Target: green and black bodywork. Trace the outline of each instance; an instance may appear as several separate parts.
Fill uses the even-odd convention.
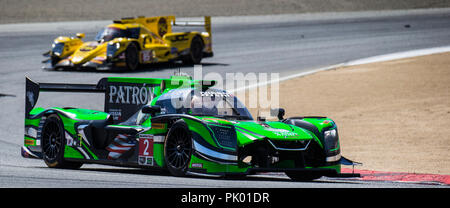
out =
[[[196,80],[183,76],[173,76],[169,79],[149,78],[132,78],[110,77],[101,79],[97,84],[74,84],[36,83],[26,77],[25,116],[25,133],[22,157],[43,159],[49,167],[64,168],[79,168],[84,163],[90,163],[143,168],[165,168],[174,176],[194,175],[217,176],[254,174],[261,172],[284,172],[293,180],[310,180],[323,176],[358,176],[354,174],[341,174],[341,164],[351,165],[355,164],[341,156],[337,127],[333,120],[325,117],[305,117],[283,118],[284,110],[277,109],[278,121],[255,120],[241,102],[233,95],[223,90],[212,88],[214,81]],[[40,91],[103,93],[105,97],[104,112],[100,111],[76,108],[63,108],[55,107],[46,109],[35,107]]]

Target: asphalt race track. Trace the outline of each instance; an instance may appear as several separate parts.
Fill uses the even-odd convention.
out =
[[[354,187],[436,187],[432,185],[377,181],[360,181],[349,179],[322,178],[313,182],[292,182],[284,175],[264,175],[252,176],[242,179],[183,178],[173,177],[163,172],[95,165],[85,165],[79,170],[63,170],[47,168],[42,160],[23,159],[20,155],[20,148],[23,144],[25,75],[38,82],[96,83],[100,78],[110,76],[156,77],[164,78],[173,74],[174,70],[181,68],[182,72],[192,73],[194,67],[162,64],[151,66],[146,66],[134,72],[126,73],[110,71],[105,72],[85,71],[46,71],[41,69],[42,53],[50,48],[52,40],[60,35],[73,35],[77,32],[86,32],[86,40],[93,39],[98,29],[111,21],[98,21],[93,22],[46,23],[7,25],[0,25],[0,187],[184,187],[191,188],[206,187],[210,188],[239,187],[247,188],[254,187],[335,187],[339,188]],[[416,11],[338,13],[242,17],[212,17],[214,57],[203,61],[203,73],[216,72],[221,74],[237,72],[247,73],[254,72],[279,72],[281,77],[300,72],[366,57],[409,50],[450,45],[450,9]],[[103,97],[98,95],[47,93],[42,93],[37,106],[67,106],[89,108],[103,110]]]

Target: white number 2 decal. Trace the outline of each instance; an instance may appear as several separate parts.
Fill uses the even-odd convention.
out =
[[[153,138],[141,138],[139,141],[139,156],[153,156]]]
[[[150,155],[149,154],[148,150],[149,146],[150,143],[148,139],[145,139],[144,142],[145,147],[143,153],[143,155],[148,156],[146,155]]]

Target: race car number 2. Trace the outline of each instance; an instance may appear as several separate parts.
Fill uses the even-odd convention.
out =
[[[139,148],[138,161],[139,165],[148,165],[153,166],[153,144],[154,142],[153,137],[146,137],[142,138],[143,137],[139,138]]]

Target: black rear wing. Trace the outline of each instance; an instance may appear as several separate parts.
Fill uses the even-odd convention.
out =
[[[26,77],[25,112],[25,118],[30,118],[30,113],[35,106],[39,97],[39,92],[64,92],[87,93],[103,93],[105,98],[104,105],[104,112],[111,114],[113,118],[114,123],[118,123],[126,120],[136,113],[142,106],[150,103],[154,97],[161,95],[164,90],[169,89],[173,89],[181,87],[192,87],[195,85],[199,85],[205,88],[213,86],[216,81],[206,80],[192,80],[192,78],[184,76],[173,76],[169,79],[153,78],[139,78],[117,77],[106,77],[99,80],[97,84],[77,84],[55,83],[37,83]]]
[[[41,91],[46,92],[72,92],[93,93],[106,93],[106,83],[107,79],[103,78],[96,84],[74,84],[52,83],[38,83],[33,81],[26,76],[25,101],[25,118],[28,118],[30,112],[36,104],[39,97],[39,94]]]

